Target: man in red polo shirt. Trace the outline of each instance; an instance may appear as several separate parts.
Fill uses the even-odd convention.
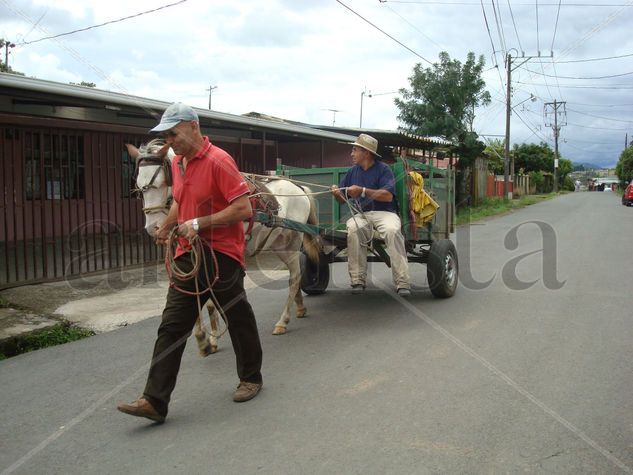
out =
[[[262,352],[255,317],[244,291],[244,238],[243,221],[251,217],[252,209],[248,196],[249,190],[232,157],[223,150],[210,143],[208,137],[201,135],[197,114],[192,108],[177,102],[167,108],[159,124],[151,132],[161,132],[176,155],[172,161],[173,189],[174,202],[166,219],[156,233],[157,242],[165,243],[171,229],[177,225],[180,237],[176,253],[177,266],[186,273],[194,267],[189,253],[189,241],[197,235],[212,248],[216,258],[219,278],[213,288],[214,295],[227,316],[229,332],[236,357],[237,371],[240,382],[232,398],[237,402],[248,401],[258,394],[262,386]],[[118,409],[125,413],[161,422],[166,418],[171,394],[174,388],[187,338],[191,333],[198,314],[197,298],[170,287],[155,346],[147,383],[142,397],[130,404],[119,404]],[[205,247],[208,276],[214,276],[212,250]],[[195,282],[191,280],[186,282],[176,281],[178,287],[190,292],[195,290]],[[209,297],[208,293],[201,296],[202,303]],[[201,268],[200,276],[204,275],[205,268]]]

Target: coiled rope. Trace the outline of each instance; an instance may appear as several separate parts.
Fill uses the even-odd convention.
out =
[[[213,265],[213,280],[209,274],[209,270],[205,250],[205,242],[200,236],[196,235],[190,242],[191,249],[188,251],[193,265],[192,270],[186,271],[179,267],[175,257],[176,251],[178,244],[178,226],[175,226],[170,232],[167,240],[165,260],[165,264],[169,280],[169,285],[179,292],[191,296],[195,296],[197,300],[198,310],[198,318],[202,317],[202,307],[201,296],[208,292],[215,307],[225,323],[225,327],[222,331],[215,334],[211,328],[210,332],[213,337],[218,338],[225,334],[228,329],[228,319],[222,307],[219,303],[213,291],[213,287],[219,279],[219,270],[217,258],[211,246],[207,246],[210,251]],[[189,291],[180,287],[176,284],[175,280],[186,282],[194,279],[195,291]],[[198,277],[203,266],[204,270],[204,275],[206,282],[206,287],[201,290]]]

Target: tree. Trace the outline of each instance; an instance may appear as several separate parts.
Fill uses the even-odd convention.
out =
[[[402,97],[394,100],[400,112],[398,118],[407,131],[420,135],[441,136],[454,143],[452,151],[460,156],[458,166],[464,172],[483,151],[485,147],[473,129],[476,107],[487,106],[492,101],[489,92],[485,90],[485,82],[481,77],[485,63],[483,55],[477,58],[473,52],[469,52],[465,63],[450,58],[448,52],[440,52],[439,61],[424,69],[420,63],[415,65],[410,81],[410,89],[403,88],[399,92]],[[461,185],[458,189],[462,194],[465,187],[466,173],[461,173]]]
[[[92,82],[82,81],[79,83],[70,82],[69,84],[78,86],[82,86],[92,88],[96,88],[96,84]]]
[[[539,144],[523,144],[519,145],[515,144],[513,149],[515,164],[515,168],[521,168],[531,176],[533,181],[537,186],[537,189],[540,193],[539,184],[540,180],[537,173],[553,173],[554,169],[554,165],[555,153],[547,143],[542,142]],[[564,188],[565,178],[574,170],[573,163],[569,160],[559,157],[558,178],[558,182],[562,190]]]
[[[502,139],[495,139],[488,143],[483,153],[488,161],[488,169],[496,175],[504,174],[504,165],[505,143]]]
[[[7,63],[0,59],[0,72],[11,73],[13,74],[24,75],[23,73],[13,70]],[[0,38],[0,50],[2,53],[1,58],[5,58],[5,54],[6,48],[11,48],[15,46],[15,45],[7,40]]]
[[[523,144],[519,145],[515,144],[513,149],[515,165],[515,169],[522,169],[526,172],[538,171],[553,172],[554,168],[554,152],[547,143],[542,142],[539,144]]]
[[[565,187],[565,181],[568,176],[573,170],[573,164],[571,160],[561,158],[559,159],[558,176],[558,181],[561,189],[568,189],[568,187]]]
[[[633,147],[629,147],[624,150],[620,155],[619,160],[616,166],[616,174],[621,181],[622,182],[631,182],[633,179]]]

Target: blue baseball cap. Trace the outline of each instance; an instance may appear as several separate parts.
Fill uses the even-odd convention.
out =
[[[170,105],[165,111],[162,116],[159,124],[150,130],[150,132],[164,132],[176,126],[181,122],[190,122],[192,121],[199,122],[198,116],[194,110],[189,106],[179,102]]]

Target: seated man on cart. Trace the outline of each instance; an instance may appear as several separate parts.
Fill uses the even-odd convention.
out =
[[[346,222],[347,230],[347,243],[349,272],[351,281],[352,293],[357,294],[363,293],[366,285],[367,267],[367,251],[375,230],[384,241],[390,258],[393,278],[398,295],[410,296],[410,280],[407,257],[395,193],[395,178],[392,169],[380,160],[381,156],[377,154],[378,141],[367,134],[361,134],[352,145],[351,155],[353,166],[341,181],[340,186],[332,185],[332,194],[339,203],[344,203],[349,200],[352,210],[352,217]]]

